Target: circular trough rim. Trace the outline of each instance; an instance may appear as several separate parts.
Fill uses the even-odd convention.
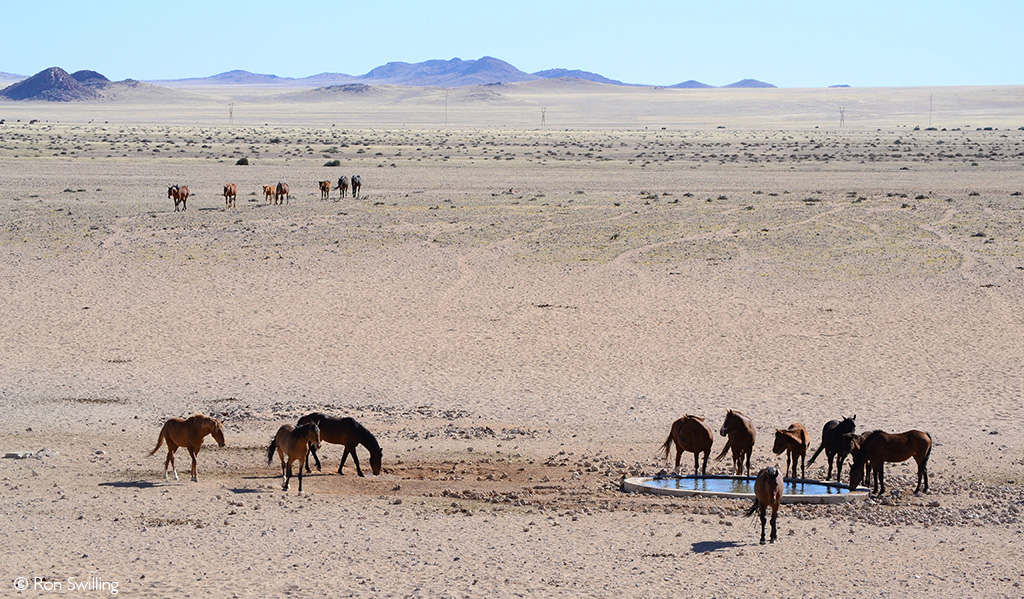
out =
[[[750,500],[754,498],[754,493],[739,493],[719,491],[707,491],[646,486],[644,482],[671,478],[680,479],[722,479],[755,481],[757,477],[745,476],[723,475],[681,476],[672,475],[668,476],[648,476],[627,478],[622,481],[622,489],[627,492],[640,492],[652,494],[685,497],[695,496],[704,497],[717,497]],[[809,504],[844,504],[867,499],[871,489],[859,487],[846,493],[830,494],[815,494],[783,495],[782,504],[804,503]],[[824,486],[847,488],[849,485],[804,478],[784,478],[786,482],[819,484]]]

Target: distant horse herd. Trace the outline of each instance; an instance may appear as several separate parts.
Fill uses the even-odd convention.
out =
[[[285,203],[290,203],[290,189],[287,183],[279,182],[275,185],[263,185],[262,190],[265,204],[279,205]],[[338,179],[336,187],[339,191],[339,200],[347,197],[350,187],[353,199],[359,199],[361,187],[361,178],[358,174],[351,177],[342,176]],[[187,203],[190,193],[187,186],[175,184],[168,187],[167,197],[174,200],[174,211],[187,211]],[[236,207],[238,188],[235,183],[226,183],[223,188],[224,208],[226,210]],[[322,200],[329,199],[333,186],[331,180],[317,181]]]
[[[852,456],[848,486],[852,491],[871,478],[871,493],[880,495],[885,493],[884,469],[885,463],[901,463],[912,458],[916,461],[918,472],[915,494],[928,491],[927,463],[932,449],[932,439],[928,433],[917,430],[894,434],[876,430],[856,435],[855,415],[827,422],[822,429],[822,443],[806,465],[810,466],[823,450],[829,462],[826,480],[830,480],[835,462],[835,481],[840,484],[842,465],[847,456]],[[280,427],[267,448],[268,465],[272,464],[275,452],[280,460],[283,490],[289,490],[294,464],[298,462],[298,491],[302,492],[303,472],[310,473],[309,458],[313,458],[319,472],[322,466],[316,452],[323,442],[344,445],[344,451],[337,472],[341,475],[347,458],[352,455],[358,477],[364,476],[355,450],[360,444],[370,452],[370,468],[375,476],[381,474],[383,450],[372,433],[352,418],[335,418],[316,411],[299,418],[297,425],[285,424]],[[785,429],[776,429],[772,452],[776,455],[787,454],[786,469],[781,471],[775,466],[762,469],[757,473],[754,486],[754,502],[745,515],[759,514],[761,529],[760,543],[764,545],[768,508],[772,510],[770,543],[777,540],[777,514],[782,497],[785,478],[801,480],[805,477],[804,459],[810,446],[809,434],[801,423],[792,423]],[[165,442],[168,451],[164,467],[165,480],[170,467],[176,481],[178,476],[174,463],[174,454],[178,447],[186,447],[191,458],[191,478],[197,482],[196,459],[205,437],[210,434],[221,447],[225,445],[223,427],[221,421],[195,413],[187,419],[173,418],[163,424],[153,456]],[[661,447],[661,454],[668,460],[671,449],[675,446],[675,473],[679,474],[682,454],[688,452],[694,453],[694,475],[705,475],[714,435],[701,416],[687,415],[672,423],[668,437]],[[739,475],[750,475],[750,461],[756,434],[752,420],[741,412],[729,409],[718,434],[728,439],[717,460],[732,452],[732,471]]]

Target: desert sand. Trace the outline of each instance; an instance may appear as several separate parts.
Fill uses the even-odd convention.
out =
[[[437,93],[378,89],[379,99],[297,98],[280,90],[195,90],[77,105],[0,102],[0,324],[2,432],[0,458],[0,574],[5,596],[254,597],[830,596],[1023,597],[1024,411],[1024,133],[1013,119],[1024,88],[936,90],[936,98],[957,98],[928,119],[926,90],[577,90],[564,87],[460,91],[443,126]],[[716,433],[728,408],[746,412],[758,426],[753,469],[785,462],[770,452],[772,431],[801,421],[817,446],[826,420],[856,413],[859,431],[923,429],[933,435],[929,493],[915,496],[912,462],[886,467],[887,494],[846,506],[783,506],[778,544],[761,546],[745,502],[623,493],[621,479],[672,467],[658,452],[673,420],[688,413],[704,416]],[[376,434],[385,452],[382,476],[336,475],[341,447],[323,445],[323,468],[286,492],[265,451],[277,427],[313,410],[356,418]],[[223,449],[207,438],[193,484],[186,451],[176,453],[181,481],[163,479],[164,449],[150,456],[163,421],[198,411],[222,419],[228,442]],[[363,197],[321,201],[316,181],[361,174]],[[285,205],[265,205],[260,185],[289,182],[294,197]],[[848,112],[840,129],[834,94],[846,94],[876,111]],[[194,192],[186,212],[175,212],[165,190],[178,182]],[[238,206],[225,211],[220,188],[237,183]],[[227,124],[226,101],[235,101],[235,123]],[[823,456],[807,472],[825,477]]]

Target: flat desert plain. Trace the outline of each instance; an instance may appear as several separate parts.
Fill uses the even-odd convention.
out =
[[[589,91],[527,88],[499,94],[487,87],[451,93],[447,128],[438,121],[443,92],[365,91],[375,99],[294,98],[288,90],[258,90],[234,99],[234,124],[226,123],[230,90],[204,89],[80,104],[0,103],[0,407],[0,529],[3,596],[252,597],[639,597],[1024,596],[1024,378],[1024,132],[1018,129],[1024,89],[936,89],[932,128],[928,126],[928,90],[675,90]],[[785,463],[770,451],[774,429],[803,422],[816,449],[826,420],[855,414],[858,431],[919,429],[931,433],[930,492],[914,496],[914,462],[886,466],[886,494],[850,505],[783,505],[778,543],[761,546],[746,502],[623,493],[621,479],[673,467],[659,452],[673,420],[689,413],[704,416],[716,434],[713,456],[726,444],[717,432],[728,408],[747,413],[758,427],[752,468]],[[284,492],[279,463],[267,464],[267,446],[278,427],[312,411],[354,417],[377,435],[384,452],[384,473],[357,477],[351,460],[339,477],[340,445],[321,447],[322,468]],[[198,411],[224,421],[226,447],[207,439],[192,483],[186,450],[176,453],[181,482],[163,479],[164,448],[151,457],[163,421]],[[321,200],[316,182],[359,174],[362,196]],[[260,185],[289,182],[290,202],[267,206]],[[176,182],[192,189],[187,211],[176,213],[165,191]],[[220,189],[229,181],[239,185],[237,207],[226,210]],[[839,129],[838,93],[854,106]],[[823,456],[806,473],[824,478]],[[708,469],[726,473],[727,459]]]

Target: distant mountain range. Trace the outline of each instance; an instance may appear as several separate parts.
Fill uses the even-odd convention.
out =
[[[593,72],[559,68],[527,73],[500,59],[485,56],[475,60],[430,60],[417,63],[391,62],[375,68],[363,75],[356,76],[340,73],[323,73],[301,78],[282,77],[271,74],[260,74],[242,70],[234,70],[207,77],[171,80],[155,80],[147,83],[165,87],[181,87],[216,84],[233,85],[274,85],[311,88],[350,84],[379,85],[395,85],[417,87],[457,87],[501,83],[512,83],[545,79],[574,78],[607,85],[638,86],[644,84],[630,84],[608,78]],[[110,86],[128,84],[137,86],[141,83],[131,80],[114,83],[96,71],[79,71],[71,75],[58,67],[52,67],[28,78],[0,72],[0,80],[21,80],[1,90],[0,97],[17,100],[28,99],[56,101],[88,100],[103,97],[102,90]],[[734,88],[771,88],[775,85],[750,79],[745,79],[723,87]],[[664,87],[690,89],[715,87],[693,80]]]

